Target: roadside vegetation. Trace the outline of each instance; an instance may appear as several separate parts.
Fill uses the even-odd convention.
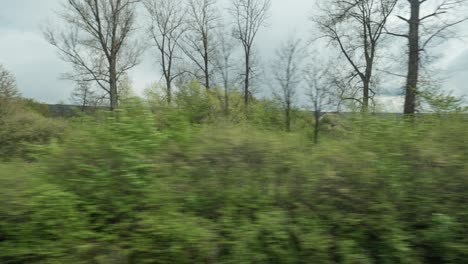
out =
[[[113,112],[97,111],[90,115],[80,114],[65,120],[49,119],[15,100],[10,102],[20,108],[2,115],[0,154],[4,162],[0,163],[0,263],[464,263],[468,256],[468,210],[467,206],[468,170],[468,124],[462,111],[422,115],[409,120],[398,116],[352,115],[324,114],[318,144],[314,143],[313,114],[296,109],[289,133],[284,128],[282,111],[270,100],[253,100],[245,116],[241,94],[232,94],[230,114],[226,116],[219,102],[195,82],[173,96],[177,107],[133,97]]]

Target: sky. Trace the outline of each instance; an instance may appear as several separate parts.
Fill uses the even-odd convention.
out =
[[[62,79],[61,75],[69,70],[69,65],[60,60],[54,47],[48,44],[43,37],[41,29],[47,22],[54,21],[57,17],[56,13],[60,8],[60,3],[65,0],[0,0],[0,63],[16,76],[18,87],[22,94],[26,97],[49,103],[67,102],[74,84]],[[266,69],[271,64],[275,50],[282,42],[293,36],[308,39],[313,37],[313,25],[309,20],[315,6],[314,0],[272,0],[272,7],[267,26],[261,29],[256,46],[260,53],[261,61]],[[438,47],[440,58],[435,65],[438,69],[442,70],[444,80],[442,85],[446,91],[453,91],[455,95],[468,95],[468,39],[457,39],[449,41]],[[160,79],[157,61],[154,60],[154,52],[149,51],[142,57],[142,63],[130,72],[134,90],[139,93],[152,82]],[[464,32],[468,32],[468,23],[459,28]],[[392,93],[396,94],[401,87],[397,87]],[[395,104],[393,97],[389,97],[391,104]]]

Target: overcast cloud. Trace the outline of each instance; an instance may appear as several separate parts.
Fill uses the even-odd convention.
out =
[[[16,76],[19,88],[24,96],[48,103],[56,103],[68,100],[73,84],[60,78],[61,73],[67,72],[68,65],[60,60],[57,56],[56,50],[45,41],[41,32],[41,26],[48,20],[53,20],[56,16],[54,12],[59,9],[61,0],[0,0],[1,4],[0,13],[0,62]],[[272,8],[268,27],[261,30],[257,44],[257,49],[260,53],[263,65],[267,68],[276,47],[284,40],[292,36],[307,39],[311,37],[312,25],[308,19],[314,6],[313,0],[272,0]],[[444,51],[438,66],[443,70],[447,78],[444,84],[445,90],[452,90],[458,95],[467,95],[468,71],[468,46],[466,41],[452,40],[437,48]],[[160,79],[156,62],[152,58],[154,53],[147,52],[140,65],[131,72],[134,88],[139,93],[151,82]],[[468,33],[468,25],[464,25],[464,31]]]

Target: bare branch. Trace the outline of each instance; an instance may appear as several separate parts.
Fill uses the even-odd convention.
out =
[[[135,18],[135,5],[140,0],[67,0],[64,4],[61,16],[66,26],[61,30],[55,31],[51,28],[44,30],[44,36],[50,43],[58,49],[61,59],[71,64],[76,73],[65,75],[78,82],[78,76],[84,80],[92,80],[107,93],[109,93],[111,110],[117,106],[117,84],[121,75],[138,64],[138,57],[141,53],[139,46],[131,42],[130,37],[134,30]]]
[[[172,84],[175,79],[183,73],[176,68],[180,60],[178,56],[179,50],[179,43],[187,30],[187,26],[185,20],[186,10],[182,4],[178,1],[168,0],[145,0],[143,3],[151,20],[151,24],[148,30],[153,42],[159,53],[159,60],[166,88],[166,95],[165,97],[168,103],[171,103],[172,97]]]
[[[300,39],[290,39],[286,42],[283,42],[280,47],[276,51],[276,57],[272,65],[272,72],[276,81],[279,85],[280,95],[277,96],[281,102],[285,117],[285,127],[286,131],[290,131],[291,127],[291,120],[292,118],[291,113],[295,103],[296,91],[301,82],[302,67],[307,55],[305,48]]]
[[[417,99],[420,81],[419,75],[421,64],[421,52],[427,52],[426,47],[436,39],[446,40],[448,37],[447,33],[451,33],[450,28],[468,20],[468,16],[457,17],[453,14],[463,7],[468,2],[465,0],[449,0],[433,1],[434,5],[434,9],[429,13],[425,15],[420,14],[427,8],[422,8],[423,4],[431,2],[427,0],[408,0],[410,18],[398,17],[408,23],[408,33],[403,36],[408,39],[408,71],[406,79],[404,113],[411,115],[417,112]],[[389,34],[401,37],[403,34]]]
[[[236,39],[240,41],[243,47],[245,68],[244,73],[244,102],[247,107],[250,95],[250,83],[252,76],[252,50],[254,41],[259,30],[265,23],[268,17],[271,4],[271,0],[232,0],[232,4],[230,10],[235,22],[234,35]]]
[[[372,97],[372,83],[374,72],[373,70],[382,36],[386,34],[391,35],[386,29],[386,24],[396,5],[397,0],[332,0],[320,7],[322,14],[323,15],[312,19],[321,31],[324,37],[337,46],[344,57],[355,73],[354,77],[358,76],[361,83],[362,96],[359,101],[363,102],[361,109],[364,113],[368,111],[369,101]]]

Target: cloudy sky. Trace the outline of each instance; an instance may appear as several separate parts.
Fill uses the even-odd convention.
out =
[[[66,72],[69,66],[58,58],[56,50],[45,41],[41,32],[41,27],[47,22],[56,18],[55,12],[60,9],[60,2],[65,0],[0,0],[1,4],[0,13],[0,62],[16,76],[19,88],[24,96],[50,103],[66,102],[73,87],[72,83],[60,79],[60,74]],[[271,15],[266,28],[262,29],[257,42],[257,48],[260,52],[263,64],[268,66],[275,49],[284,40],[292,36],[308,39],[312,34],[312,25],[308,20],[314,7],[314,1],[308,0],[272,0],[272,6]],[[458,95],[468,94],[468,48],[466,40],[452,40],[438,47],[442,55],[436,66],[443,71],[445,90],[451,90]],[[142,63],[130,73],[135,91],[140,92],[151,82],[160,79],[157,68],[157,64],[153,60],[152,52],[148,52],[144,57]],[[468,33],[468,23],[460,29]]]

